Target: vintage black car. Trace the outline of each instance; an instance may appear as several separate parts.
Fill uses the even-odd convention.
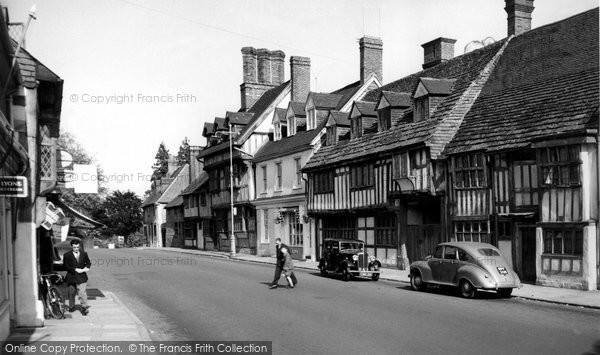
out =
[[[319,269],[322,276],[328,276],[330,273],[341,274],[344,281],[349,281],[351,277],[371,277],[371,280],[378,281],[381,271],[381,263],[374,257],[368,255],[364,248],[364,242],[359,240],[343,239],[325,239],[323,245],[322,256],[319,262]]]

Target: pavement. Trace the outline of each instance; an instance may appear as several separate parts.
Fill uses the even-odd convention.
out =
[[[148,341],[152,340],[147,329],[134,313],[129,310],[112,292],[94,289],[88,289],[90,312],[87,316],[83,316],[79,310],[72,313],[67,312],[65,319],[46,319],[43,327],[13,329],[7,341],[39,342],[56,341]],[[589,308],[600,309],[600,291],[584,291],[527,284],[523,284],[522,288],[513,290],[512,296],[523,299]],[[169,248],[159,248],[165,251],[238,261],[268,264],[275,264],[275,257],[266,257],[243,254],[231,256],[227,252],[207,251],[191,249]],[[409,284],[408,271],[389,268],[382,268],[380,280],[394,281]],[[299,269],[318,270],[317,263],[313,261],[304,261],[294,260],[294,267]]]

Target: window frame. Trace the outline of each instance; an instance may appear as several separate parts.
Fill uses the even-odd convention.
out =
[[[486,158],[483,153],[479,152],[474,153],[470,153],[458,155],[452,157],[453,175],[453,186],[457,189],[465,189],[488,188],[488,179],[486,171],[487,168],[486,163]]]

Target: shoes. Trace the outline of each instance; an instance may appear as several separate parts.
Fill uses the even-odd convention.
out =
[[[270,284],[269,289],[275,289],[279,286],[275,285],[271,285]]]
[[[81,312],[83,316],[87,316],[89,312],[86,308],[83,308]]]
[[[293,285],[288,285],[288,288],[292,289],[296,286]]]

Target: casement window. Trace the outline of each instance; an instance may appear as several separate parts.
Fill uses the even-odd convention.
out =
[[[334,126],[330,126],[326,128],[326,145],[328,146],[335,145],[336,143],[336,127]]]
[[[326,171],[324,172],[318,172],[313,174],[313,185],[314,193],[329,193],[334,191],[334,178],[333,171]]]
[[[357,138],[363,137],[362,136],[363,131],[362,128],[362,119],[360,116],[351,119],[351,131],[352,137]]]
[[[379,215],[375,218],[375,246],[398,246],[397,241],[396,224],[396,218],[394,214],[385,214]]]
[[[279,162],[275,164],[276,172],[275,170],[276,182],[276,187],[275,185],[276,190],[281,190],[282,188],[282,164],[283,163]]]
[[[315,129],[317,125],[316,114],[316,110],[313,108],[312,108],[307,111],[307,130]]]
[[[538,206],[538,169],[536,163],[534,151],[520,151],[511,155],[513,162],[513,178],[514,200],[515,205],[517,208],[521,207],[534,206]]]
[[[346,216],[347,217],[341,218],[328,218],[322,219],[321,233],[324,239],[329,238],[357,239],[357,219]]]
[[[454,222],[454,235],[457,241],[476,242],[491,243],[491,237],[487,221],[480,221],[478,222]]]
[[[287,216],[288,220],[289,232],[289,236],[290,246],[303,246],[303,226],[300,220],[299,208],[292,211],[288,211]]]
[[[421,121],[426,120],[429,118],[429,98],[428,96],[424,96],[419,98],[415,98],[414,103],[414,121],[417,122]]]
[[[274,126],[274,140],[277,141],[281,139],[281,127],[280,123],[275,123]]]
[[[262,166],[261,168],[262,172],[263,190],[263,192],[267,192],[268,188],[267,181],[267,166]]]
[[[372,187],[374,184],[374,165],[371,163],[361,165],[353,166],[351,169],[351,175],[350,188],[361,188]]]
[[[294,187],[301,187],[302,181],[301,162],[301,158],[295,158],[294,161],[296,171],[295,178]]]
[[[200,193],[200,205],[202,206],[206,206],[207,204],[206,194],[207,193],[204,192]]]
[[[269,209],[266,209],[262,210],[262,219],[263,225],[262,242],[264,243],[268,243],[269,241],[269,222],[268,218],[269,214]]]
[[[551,147],[546,147],[538,150],[538,155],[540,163],[542,175],[542,182],[541,183],[543,187],[558,186],[579,186],[581,183],[581,176],[580,169],[581,161],[579,157],[580,149],[580,145],[569,145],[571,146]]]
[[[385,108],[387,109],[383,109],[378,112],[378,131],[385,131],[390,129],[391,127],[391,109],[389,108]]]
[[[484,157],[482,153],[476,153],[474,154],[468,154],[457,156],[453,158],[454,166],[454,184],[456,188],[466,188],[485,187],[487,186],[485,172]]]
[[[555,254],[579,256],[583,256],[583,230],[580,228],[552,228],[546,229],[545,227],[544,234],[544,241],[543,254]]]
[[[290,136],[294,135],[296,132],[296,128],[295,117],[289,117],[287,121],[288,132]]]

